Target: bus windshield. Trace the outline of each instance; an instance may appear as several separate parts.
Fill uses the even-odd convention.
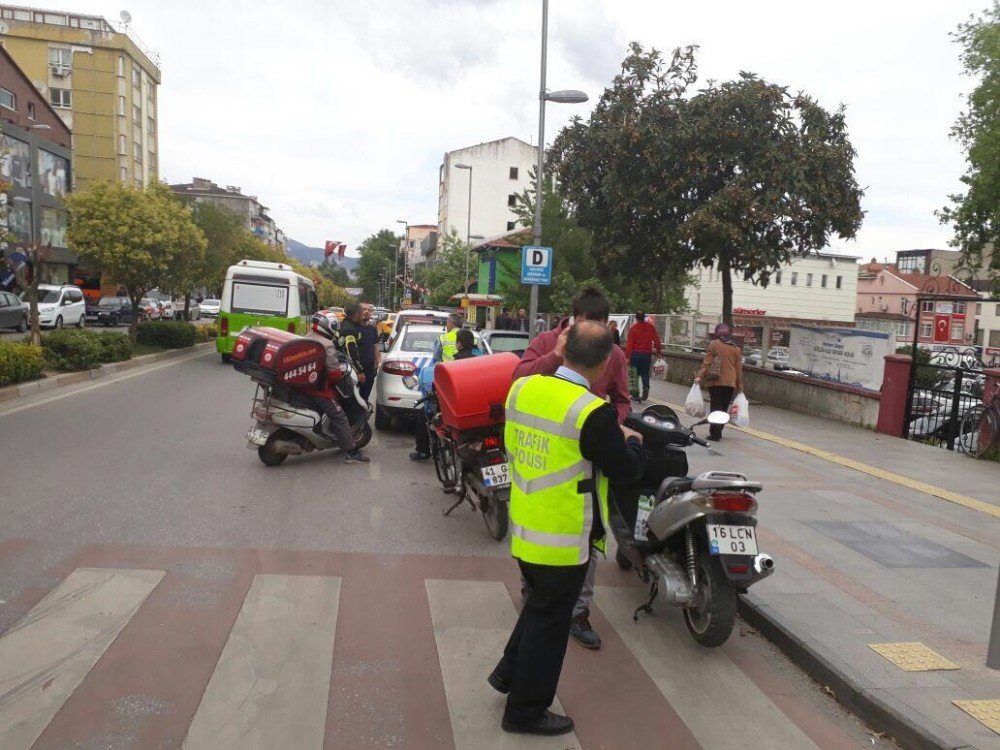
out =
[[[271,285],[234,281],[232,285],[231,313],[259,314],[280,317],[288,317],[288,286]]]

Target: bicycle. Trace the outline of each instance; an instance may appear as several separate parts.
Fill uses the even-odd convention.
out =
[[[997,389],[988,405],[978,405],[968,410],[961,421],[958,443],[959,448],[968,455],[978,459],[988,454],[993,447],[1000,441],[1000,389]]]

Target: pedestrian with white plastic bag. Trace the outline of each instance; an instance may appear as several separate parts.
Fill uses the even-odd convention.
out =
[[[703,393],[697,381],[692,386],[687,396],[685,403],[685,410],[688,415],[699,419],[705,417],[706,413]]]
[[[702,365],[694,382],[696,387],[703,383],[708,387],[710,399],[710,410],[728,412],[735,396],[743,393],[742,374],[742,354],[740,349],[731,338],[731,329],[727,324],[721,323],[716,326],[713,339],[709,343]],[[708,440],[720,441],[724,425],[710,425]],[[747,408],[747,424],[749,419]]]
[[[667,361],[661,356],[654,362],[652,369],[653,374],[659,379],[666,381],[668,377]]]
[[[748,400],[744,393],[739,393],[734,400],[731,410],[733,421],[736,426],[746,428],[750,426],[749,407]]]

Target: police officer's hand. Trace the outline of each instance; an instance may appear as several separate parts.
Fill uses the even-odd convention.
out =
[[[564,357],[566,345],[568,338],[570,327],[569,325],[560,333],[555,346],[554,353],[561,359]]]
[[[643,440],[642,434],[623,425],[620,425],[620,428],[626,441],[630,438],[635,437],[641,444]]]

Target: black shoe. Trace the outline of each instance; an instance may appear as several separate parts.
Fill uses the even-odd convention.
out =
[[[498,671],[499,667],[498,667],[488,676],[487,681],[489,685],[498,692],[502,694],[508,694],[510,691],[510,685],[508,681],[502,677]]]
[[[369,463],[370,461],[369,457],[364,454],[360,448],[347,453],[345,462],[349,464],[360,463]]]
[[[409,454],[409,459],[412,461],[423,461],[427,460],[431,457],[429,453],[425,453],[420,451],[414,451]]]
[[[536,720],[526,724],[515,724],[502,720],[502,728],[505,732],[551,736],[563,734],[570,732],[574,729],[574,721],[569,717],[556,714],[547,710]]]
[[[573,618],[570,628],[570,634],[582,645],[586,648],[593,650],[598,650],[601,646],[601,640],[599,636],[589,623],[588,615],[584,614]]]
[[[711,436],[711,435],[707,437],[707,440],[715,442],[717,442],[721,441],[721,436]]]

